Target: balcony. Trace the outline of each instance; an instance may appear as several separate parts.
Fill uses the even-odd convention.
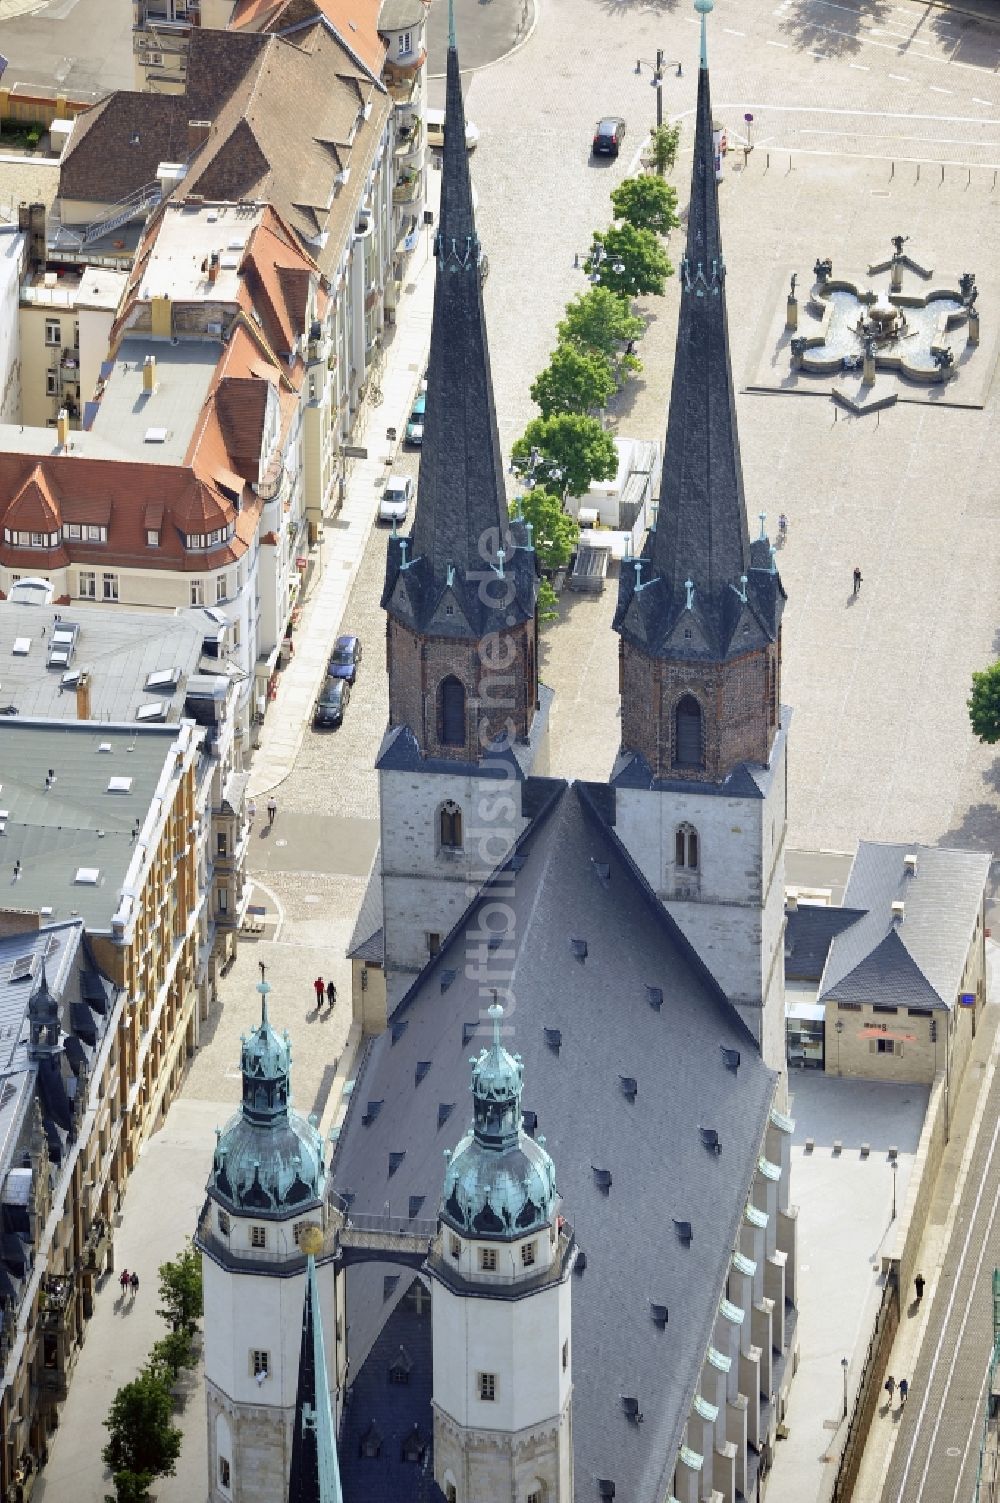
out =
[[[422,177],[420,173],[407,168],[398,178],[393,189],[393,205],[413,204],[419,197],[421,190]]]
[[[383,70],[384,79],[395,100],[394,86],[412,82],[419,74],[426,60],[427,55],[425,47],[420,47],[401,57],[386,60]]]
[[[407,130],[401,131],[394,147],[394,158],[398,170],[409,164],[422,154],[424,142],[420,119],[416,118]]]
[[[39,1319],[40,1329],[44,1332],[52,1334],[62,1333],[65,1329],[68,1316],[72,1308],[74,1292],[74,1281],[67,1277],[48,1276],[43,1279],[40,1294]]]

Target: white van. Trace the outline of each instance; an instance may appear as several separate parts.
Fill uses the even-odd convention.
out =
[[[443,148],[445,136],[445,109],[427,109],[427,137],[428,145],[433,148]],[[466,121],[466,144],[468,152],[474,150],[479,138],[479,132],[477,127],[472,121]]]

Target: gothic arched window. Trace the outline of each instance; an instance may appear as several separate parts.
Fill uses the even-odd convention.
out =
[[[677,766],[702,767],[704,762],[702,743],[702,715],[701,708],[694,696],[686,695],[677,703],[675,714],[674,762]]]
[[[696,829],[688,824],[683,824],[677,828],[675,839],[675,863],[678,869],[685,869],[691,871],[697,871],[699,864],[699,838]]]
[[[441,807],[439,815],[439,838],[442,849],[453,850],[460,850],[463,842],[462,833],[462,812],[458,805],[452,801],[448,801]]]
[[[450,675],[442,681],[439,690],[439,739],[442,744],[448,746],[464,746],[466,741],[465,710],[465,688],[459,679]]]

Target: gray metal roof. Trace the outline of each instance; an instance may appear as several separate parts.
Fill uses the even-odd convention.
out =
[[[77,699],[71,675],[84,670],[90,677],[90,719],[123,722],[133,720],[140,706],[159,699],[167,703],[166,719],[178,720],[183,712],[187,679],[198,672],[205,638],[213,627],[202,611],[186,611],[176,614],[131,611],[83,603],[68,607],[22,605],[0,601],[0,703],[16,706],[20,716],[71,720],[77,717]],[[70,663],[48,666],[54,630],[75,625],[79,628]],[[176,685],[146,685],[150,675],[176,669],[179,676]],[[29,641],[28,652],[14,653],[14,644]]]
[[[515,870],[498,877],[511,918],[514,958],[497,966],[507,990],[509,1041],[524,1056],[524,1108],[536,1113],[583,1256],[573,1276],[574,1434],[577,1497],[592,1500],[598,1477],[611,1478],[628,1503],[658,1503],[665,1495],[715,1319],[771,1105],[775,1079],[762,1063],[752,1037],[599,815],[607,790],[575,785],[543,800],[543,811],[519,844]],[[485,955],[478,909],[493,898],[489,884],[393,1014],[389,1030],[373,1041],[358,1075],[332,1167],[334,1187],[358,1213],[401,1215],[412,1202],[423,1217],[440,1202],[446,1148],[454,1149],[470,1118],[468,1059],[488,1033],[477,957]],[[385,1315],[363,1301],[350,1311],[350,1341],[368,1352]],[[646,1423],[633,1427],[621,1410],[621,1394],[637,1395]],[[669,1306],[666,1332],[651,1319],[650,1301]],[[707,1151],[700,1127],[718,1131],[722,1154]],[[681,1244],[673,1220],[692,1223],[693,1243]],[[727,1069],[721,1046],[740,1051],[738,1072]],[[368,1112],[374,1099],[392,1103],[392,1111]],[[597,1184],[597,1169],[611,1172],[607,1192]],[[638,1082],[634,1099],[623,1090],[623,1077]],[[573,940],[586,941],[585,959],[574,952]]]
[[[785,980],[804,980],[820,982],[833,939],[865,915],[864,911],[819,904],[802,905],[786,914],[785,941]]]
[[[105,440],[134,459],[149,464],[179,464],[184,460],[222,351],[221,339],[190,340],[174,345],[167,341],[131,336],[123,340],[90,431],[100,440]],[[143,363],[147,355],[156,358],[156,390],[146,393],[143,386]],[[156,432],[157,441],[148,441],[148,434]]]
[[[134,850],[133,826],[144,821],[178,734],[178,726],[107,725],[74,721],[61,724],[21,719],[0,720],[0,819],[4,826],[0,852],[0,886],[4,905],[35,912],[51,909],[45,916],[56,920],[80,915],[90,932],[108,930]],[[129,787],[109,791],[111,778],[129,779]],[[97,880],[79,879],[79,873],[97,870]],[[46,789],[49,768],[55,772],[55,781]],[[20,861],[20,874],[15,880],[14,867]]]
[[[820,999],[953,1007],[977,921],[981,911],[991,862],[990,855],[941,847],[860,842],[845,891],[844,906],[864,910],[863,916],[833,940],[820,987]],[[907,853],[917,855],[917,872],[910,876],[904,868]],[[901,920],[893,918],[892,902],[903,901],[905,911]]]
[[[422,0],[382,0],[378,21],[378,29],[383,32],[396,30],[410,26],[415,27],[423,24],[426,19],[426,10]]]
[[[348,947],[348,958],[382,963],[384,959],[381,851],[380,844],[376,849],[362,901]]]

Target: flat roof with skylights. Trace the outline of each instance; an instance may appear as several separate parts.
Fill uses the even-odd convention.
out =
[[[179,726],[103,725],[74,721],[59,724],[34,722],[19,718],[0,721],[0,881],[7,905],[62,921],[79,915],[91,933],[109,932],[136,844],[161,781],[171,777]]]
[[[251,235],[263,218],[264,204],[218,204],[181,201],[167,204],[151,250],[145,262],[139,295],[143,302],[164,294],[176,302],[236,303],[239,292],[238,269]],[[209,266],[213,255],[218,258],[214,283],[209,280]]]
[[[223,348],[220,331],[219,338],[183,340],[174,345],[168,340],[129,336],[122,341],[90,431],[95,439],[113,444],[131,459],[153,464],[182,464],[187,452]],[[144,362],[149,355],[156,360],[152,391],[147,391],[144,384]]]

